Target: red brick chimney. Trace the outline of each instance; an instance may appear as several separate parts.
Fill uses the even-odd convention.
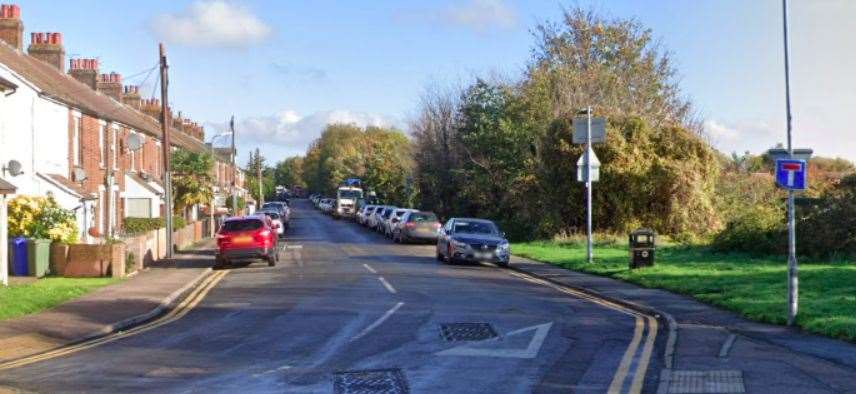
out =
[[[139,93],[139,87],[135,85],[128,85],[124,87],[121,101],[125,104],[139,110],[141,109],[141,97]]]
[[[94,90],[97,90],[98,74],[98,69],[99,67],[97,59],[71,59],[69,73],[72,77],[88,86]]]
[[[23,33],[24,27],[20,17],[20,8],[14,4],[10,5],[4,4],[0,6],[0,40],[4,41],[11,46],[19,50],[19,51],[23,50]]]
[[[96,86],[98,91],[113,98],[117,101],[121,101],[123,89],[121,75],[114,72],[107,74],[101,74],[98,82]]]
[[[65,53],[62,41],[62,33],[31,33],[31,43],[28,49],[29,55],[49,64],[62,72],[65,62]]]
[[[160,123],[161,104],[159,99],[151,98],[153,99],[141,99],[141,111],[146,114],[154,118]]]

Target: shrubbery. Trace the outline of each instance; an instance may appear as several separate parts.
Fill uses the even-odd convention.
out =
[[[73,212],[61,208],[53,198],[48,197],[20,196],[11,200],[8,207],[9,218],[8,223],[10,236],[20,236],[37,239],[47,239],[70,243],[78,240],[78,227]]]
[[[151,231],[157,230],[165,227],[166,226],[164,218],[150,218],[128,217],[125,220],[125,233],[128,235],[136,235]],[[185,221],[181,216],[173,216],[173,226],[174,230],[179,229],[187,225]]]
[[[744,212],[727,223],[725,228],[714,237],[712,247],[716,250],[722,252],[730,252],[739,251],[754,254],[782,254],[787,252],[787,244],[784,209],[765,205],[759,205]]]

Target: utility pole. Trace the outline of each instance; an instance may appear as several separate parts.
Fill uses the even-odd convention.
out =
[[[587,124],[586,141],[585,156],[586,176],[585,183],[586,187],[587,223],[587,259],[588,263],[593,263],[592,232],[592,187],[593,183],[591,177],[591,164],[590,155],[592,142],[591,139],[591,122],[592,110],[591,106],[586,107],[587,117]]]
[[[169,121],[171,116],[168,112],[168,66],[163,42],[159,44],[161,95],[161,126],[163,137],[162,145],[163,151],[163,160],[165,200],[166,245],[167,243],[166,258],[173,258],[173,242],[172,201],[171,168],[170,158],[171,154],[170,132]]]
[[[259,194],[259,204],[258,208],[261,208],[264,203],[263,189],[262,170],[261,155],[260,157],[259,147],[256,150],[256,156],[257,178]]]
[[[796,319],[798,312],[798,289],[799,285],[798,270],[798,264],[796,256],[796,241],[795,202],[794,190],[788,189],[788,211],[788,312],[787,325],[792,326],[796,323]],[[785,75],[786,113],[787,145],[789,158],[794,159],[794,152],[792,142],[792,120],[790,94],[789,71],[789,47],[788,24],[788,0],[782,0],[783,8],[784,59]]]
[[[230,158],[231,162],[231,188],[230,192],[232,201],[232,209],[233,215],[237,215],[238,209],[236,189],[237,168],[235,164],[235,126],[234,128],[235,119],[234,115],[230,118],[231,144]]]

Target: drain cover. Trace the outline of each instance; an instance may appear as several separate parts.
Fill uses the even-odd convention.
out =
[[[440,325],[441,336],[446,341],[452,342],[459,341],[479,341],[497,337],[497,334],[490,324],[486,323],[449,323]]]
[[[335,373],[333,377],[334,392],[338,394],[406,394],[410,392],[403,372],[399,369],[379,369],[377,370],[347,371]]]
[[[745,393],[745,389],[743,381],[742,371],[733,370],[698,371],[686,370],[681,371],[672,371],[670,378],[668,394],[695,394],[718,393]]]

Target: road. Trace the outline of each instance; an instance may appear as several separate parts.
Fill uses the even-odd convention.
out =
[[[397,245],[352,223],[335,221],[313,210],[308,202],[297,200],[287,244],[276,267],[257,264],[217,272],[182,311],[144,329],[34,363],[0,371],[0,387],[39,392],[343,392],[486,393],[656,391],[662,342],[650,321],[614,306],[554,287],[509,270],[486,265],[445,265],[435,260],[432,245]]]

